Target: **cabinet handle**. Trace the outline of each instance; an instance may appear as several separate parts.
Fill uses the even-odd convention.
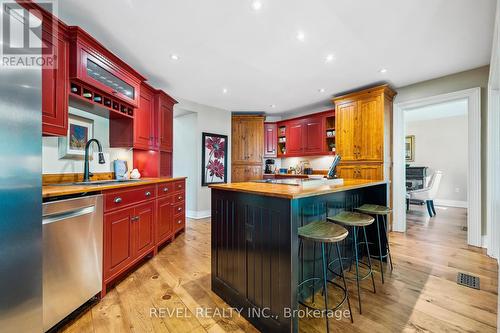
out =
[[[181,224],[182,222],[182,220],[178,220],[178,222],[176,223]]]
[[[135,216],[131,218],[131,221],[134,222],[139,220],[141,218],[139,216]]]
[[[163,192],[168,192],[168,187],[164,187],[163,190]]]
[[[180,208],[179,206],[177,209],[178,212],[181,212],[182,210],[181,206]]]
[[[117,197],[113,200],[115,201],[113,202],[117,204],[122,202],[122,198],[121,197]]]
[[[179,183],[178,188],[181,189],[182,187],[181,183],[180,185]]]
[[[179,201],[182,200],[182,196],[178,196],[178,199]]]
[[[151,192],[147,191],[145,194],[146,198],[147,197],[151,196]]]

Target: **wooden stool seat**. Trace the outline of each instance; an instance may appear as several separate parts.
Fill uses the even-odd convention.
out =
[[[318,242],[329,243],[340,242],[348,236],[348,231],[343,227],[339,225],[332,223],[324,221],[316,221],[303,226],[298,228],[298,233],[299,237],[309,240]]]
[[[379,205],[371,204],[363,204],[363,205],[355,209],[359,212],[367,214],[376,215],[388,215],[392,210],[388,207]]]
[[[363,213],[355,212],[343,211],[332,217],[328,217],[327,219],[333,222],[339,223],[348,226],[362,227],[370,225],[376,220],[371,216]]]

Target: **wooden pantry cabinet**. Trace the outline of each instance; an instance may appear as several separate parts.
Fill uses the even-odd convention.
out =
[[[264,116],[246,115],[234,115],[232,118],[232,143],[231,147],[232,173],[231,182],[237,182],[248,181],[262,178],[264,143]]]
[[[392,104],[395,93],[388,85],[382,85],[334,98],[333,100],[336,112],[336,150],[343,160],[338,169],[339,176],[345,178],[359,178],[375,180],[381,180],[390,176],[383,170],[389,170],[391,159],[391,138],[392,116]]]

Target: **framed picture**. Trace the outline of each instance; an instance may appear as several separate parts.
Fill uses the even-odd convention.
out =
[[[93,138],[93,120],[78,116],[69,114],[68,119],[68,132],[66,137],[60,137],[58,143],[59,159],[83,159],[85,152],[85,145],[88,140]],[[93,158],[91,154],[89,158]]]
[[[223,183],[227,183],[227,148],[228,144],[226,135],[222,135],[202,132],[202,186],[206,186],[210,184]]]
[[[405,141],[405,158],[406,162],[414,162],[415,158],[415,136],[413,135],[409,135],[411,136],[406,136]]]

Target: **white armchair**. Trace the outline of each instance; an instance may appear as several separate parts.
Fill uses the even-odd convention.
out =
[[[428,212],[431,217],[435,216],[436,212],[434,206],[434,200],[437,194],[442,176],[443,175],[442,171],[435,171],[429,183],[428,187],[421,189],[410,191],[408,193],[407,200],[420,200],[426,202]]]

